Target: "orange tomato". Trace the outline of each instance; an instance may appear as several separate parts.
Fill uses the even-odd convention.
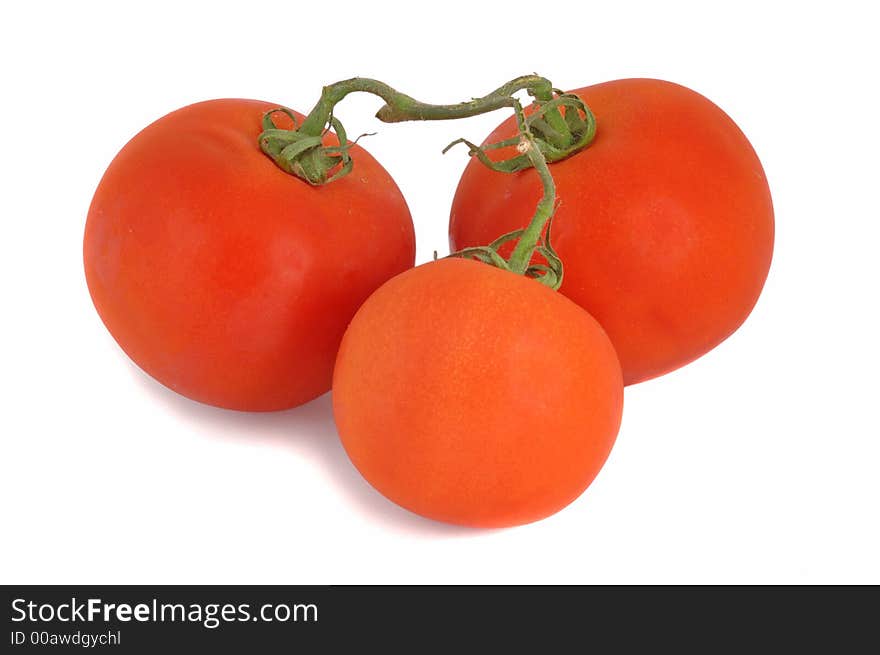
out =
[[[362,147],[351,147],[355,172],[318,189],[280,170],[258,147],[263,113],[278,106],[254,100],[229,99],[197,103],[164,116],[134,137],[113,160],[100,183],[89,210],[84,239],[84,263],[87,282],[96,309],[118,344],[143,370],[172,389],[198,401],[239,410],[275,410],[296,406],[329,390],[338,343],[357,307],[384,281],[414,264],[414,232],[407,205],[390,175]],[[280,124],[291,127],[285,116],[277,114]]]
[[[614,349],[596,320],[571,301],[532,280],[470,260],[445,259],[409,270],[385,283],[359,309],[342,339],[333,379],[333,406],[340,437],[354,465],[377,490],[401,506],[431,519],[470,526],[503,527],[535,521],[558,511],[578,497],[596,476],[610,451],[619,428],[623,400],[621,371]]]
[[[592,314],[605,329],[619,355],[626,384],[640,382],[676,369],[712,349],[740,326],[756,303],[769,269],[774,242],[774,220],[770,193],[763,169],[747,138],[726,114],[706,98],[682,86],[652,79],[627,79],[576,89],[596,116],[598,130],[594,142],[584,151],[551,166],[559,201],[553,224],[553,244],[565,265],[562,293]],[[498,236],[525,226],[542,187],[533,169],[512,175],[494,172],[473,159],[463,174],[451,208],[450,239],[453,250],[488,243]],[[515,134],[512,118],[493,132],[486,142],[495,142]]]

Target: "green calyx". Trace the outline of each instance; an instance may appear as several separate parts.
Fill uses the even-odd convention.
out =
[[[271,158],[283,170],[315,186],[326,184],[347,174],[352,170],[353,163],[348,151],[354,143],[348,143],[345,130],[340,122],[334,118],[330,118],[330,125],[336,132],[340,145],[336,146],[326,146],[323,142],[323,135],[310,135],[297,130],[297,119],[289,109],[277,108],[265,113],[262,120],[263,131],[259,137],[259,143],[262,151]],[[290,130],[278,128],[274,123],[273,115],[280,112],[292,118],[294,129]]]
[[[535,144],[540,150],[546,162],[552,163],[565,159],[585,148],[592,142],[596,132],[596,124],[595,117],[585,103],[576,94],[567,94],[556,90],[557,96],[545,102],[535,100],[535,110],[523,119],[525,124],[532,136]],[[510,173],[516,172],[535,166],[533,158],[524,153],[504,160],[494,161],[487,155],[488,151],[519,145],[522,137],[518,135],[511,138],[480,147],[465,139],[459,139],[451,143],[444,152],[461,142],[468,146],[471,156],[475,156],[485,165],[495,171]],[[554,121],[549,120],[548,116],[563,119],[566,128],[565,132],[558,130],[558,120]]]

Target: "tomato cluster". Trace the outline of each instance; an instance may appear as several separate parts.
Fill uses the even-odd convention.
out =
[[[579,496],[599,472],[615,441],[621,419],[624,386],[662,375],[704,354],[736,330],[754,306],[769,269],[775,229],[767,180],[751,145],[731,119],[709,100],[680,85],[636,78],[605,83],[573,91],[593,113],[598,128],[590,146],[549,165],[557,198],[551,249],[548,233],[527,271],[501,270],[517,239],[509,239],[481,262],[449,257],[414,268],[414,229],[406,203],[390,175],[362,148],[349,142],[333,117],[314,134],[313,117],[278,111],[267,131],[265,118],[278,106],[253,100],[214,100],[185,107],[156,121],[133,138],[109,165],[90,206],[84,237],[84,270],[94,304],[110,333],[134,362],[160,382],[191,399],[234,410],[264,411],[295,407],[331,389],[339,435],[354,465],[374,487],[396,503],[428,518],[465,525],[497,528],[535,521],[558,511]],[[449,233],[453,249],[466,253],[526,227],[546,179],[533,168],[513,172],[496,170],[474,157],[465,170],[452,204]],[[511,150],[489,146],[514,142],[523,125],[520,115],[498,126],[477,153],[499,163]],[[543,269],[538,252],[565,262],[560,294],[531,278]],[[497,256],[501,268],[486,264]]]

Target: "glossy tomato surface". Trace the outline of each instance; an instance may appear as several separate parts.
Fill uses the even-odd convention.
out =
[[[768,273],[774,242],[774,220],[770,192],[760,161],[743,133],[721,109],[694,91],[672,83],[649,79],[626,79],[575,90],[595,113],[598,128],[595,140],[587,149],[550,167],[557,186],[559,204],[553,224],[553,244],[564,262],[562,293],[587,310],[601,323],[618,351],[626,384],[643,381],[676,369],[712,349],[737,329],[754,307]],[[500,235],[525,226],[541,193],[540,181],[532,170],[512,175],[493,172],[473,159],[463,174],[451,208],[450,239],[453,249],[487,244]],[[515,133],[513,121],[505,122],[485,140],[492,143]]]
[[[396,503],[425,517],[466,526],[503,527],[539,520],[559,510],[577,498],[597,475],[612,447],[620,425],[623,396],[621,372],[614,349],[596,321],[574,303],[532,280],[470,260],[445,259],[418,267],[397,276],[378,289],[359,310],[343,338],[334,373],[333,399],[334,413],[341,439],[354,465],[377,490]]]
[[[135,136],[112,161],[97,189],[88,214],[84,242],[84,262],[89,291],[100,316],[121,347],[147,373],[179,393],[204,403],[241,410],[276,410],[295,406],[328,391],[337,347],[348,322],[368,295],[388,278],[412,266],[414,259],[413,224],[405,201],[390,175],[361,147],[352,147],[353,173],[322,188],[313,187],[279,169],[258,147],[262,114],[278,106],[256,100],[226,99],[193,104],[163,117]]]

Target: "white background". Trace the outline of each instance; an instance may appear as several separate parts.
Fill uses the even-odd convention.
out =
[[[880,583],[880,430],[878,426],[878,250],[880,246],[877,65],[880,57],[866,3],[737,3],[722,11],[713,3],[501,3],[448,1],[441,3],[295,3],[73,2],[3,3],[0,13],[2,285],[2,394],[0,476],[0,582],[14,583]],[[745,326],[712,353],[672,375],[627,389],[623,425],[613,454],[594,485],[568,509],[539,523],[503,531],[475,531],[432,523],[393,506],[363,481],[344,455],[333,426],[328,395],[294,411],[252,416],[197,405],[164,389],[130,364],[103,327],[88,298],[81,265],[81,236],[91,195],[110,158],[139,128],[180,105],[215,97],[254,97],[308,111],[323,84],[355,75],[377,77],[429,103],[463,100],[531,71],[566,89],[632,75],[660,77],[690,86],[722,106],[749,136],[764,164],[775,199],[778,246],[763,297]],[[479,141],[503,117],[497,114],[454,123],[384,126],[371,117],[381,103],[367,96],[350,98],[338,108],[351,134],[379,131],[363,144],[393,173],[416,219],[419,263],[446,249],[447,210],[466,157],[463,150],[440,156],[440,148],[459,135]]]

